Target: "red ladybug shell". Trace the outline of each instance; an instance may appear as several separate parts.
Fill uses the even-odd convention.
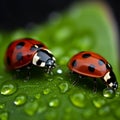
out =
[[[82,75],[95,78],[99,78],[104,77],[105,74],[112,69],[110,65],[106,59],[105,59],[101,56],[100,55],[93,52],[85,51],[87,52],[81,52],[77,54],[71,58],[68,64],[69,69],[72,70],[72,71]]]
[[[43,48],[47,48],[44,44],[40,42],[30,38],[25,38],[23,39],[19,39],[15,41],[12,42],[8,47],[7,52],[6,50],[5,62],[7,69],[10,70],[18,69],[27,65],[31,63],[33,56],[36,52],[38,49]]]

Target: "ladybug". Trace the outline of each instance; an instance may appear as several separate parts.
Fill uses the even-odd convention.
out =
[[[14,41],[8,46],[5,56],[5,63],[7,70],[20,70],[22,68],[27,67],[29,70],[31,65],[37,66],[43,68],[47,68],[48,71],[55,67],[55,61],[56,61],[54,56],[53,55],[47,48],[44,44],[39,41],[29,38],[21,38],[23,39],[19,39]]]
[[[87,51],[82,51],[84,52],[80,52],[72,57],[69,62],[68,65],[68,67],[71,71],[76,73],[82,76],[91,77],[95,79],[96,82],[96,78],[101,78],[104,82],[106,86],[115,90],[118,88],[118,83],[117,83],[115,75],[109,62],[104,58],[98,54],[93,52]]]

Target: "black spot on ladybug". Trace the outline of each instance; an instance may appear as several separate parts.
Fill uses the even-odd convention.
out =
[[[23,56],[21,52],[20,52],[16,55],[16,59],[19,61],[23,59]]]
[[[33,46],[29,49],[32,51],[38,50],[39,49],[34,46]]]
[[[11,63],[11,61],[9,57],[7,57],[7,64],[10,65]]]
[[[42,44],[35,44],[37,45],[33,45],[30,49],[32,51],[34,51],[38,50],[42,47],[44,47],[44,45]]]
[[[91,56],[91,54],[87,53],[86,53],[82,55],[83,58],[87,58]]]
[[[101,66],[105,64],[105,63],[101,58],[98,62],[99,65]]]
[[[39,59],[36,64],[39,65],[42,63],[41,59],[40,61]]]
[[[26,44],[24,42],[20,42],[16,45],[16,49],[20,49]]]
[[[95,70],[95,66],[91,64],[91,65],[88,66],[88,70],[91,72],[94,72]]]
[[[112,69],[111,65],[108,63],[107,65],[106,63],[106,67],[109,71],[109,69]]]
[[[75,59],[72,63],[72,66],[75,67],[77,66],[77,61]]]

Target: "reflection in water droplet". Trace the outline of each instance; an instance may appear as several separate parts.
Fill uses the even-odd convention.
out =
[[[94,98],[93,101],[93,103],[96,108],[100,108],[101,107],[105,104],[105,100],[100,98]]]
[[[47,88],[43,90],[43,94],[45,95],[49,94],[51,90],[48,88]]]
[[[59,101],[56,97],[56,99],[54,99],[49,102],[49,106],[52,107],[58,107],[59,105]]]
[[[69,85],[68,87],[68,83],[61,83],[59,86],[61,93],[66,93],[64,92],[68,91]]]
[[[103,91],[103,96],[106,98],[113,98],[115,95],[115,91],[113,89],[109,88],[105,88]]]
[[[86,102],[85,97],[82,93],[76,93],[71,95],[70,94],[70,99],[73,105],[77,106],[75,107],[80,107],[80,108],[85,106],[85,100]]]
[[[20,95],[16,97],[14,101],[14,104],[17,106],[22,105],[26,102],[27,98],[25,95]]]
[[[8,113],[6,112],[1,112],[0,115],[0,120],[8,120]]]
[[[0,103],[0,109],[4,109],[5,108],[5,104],[4,103]]]
[[[4,95],[10,95],[14,93],[15,91],[16,93],[17,87],[15,83],[7,82],[6,82],[2,85],[1,90],[1,94]]]
[[[38,109],[39,105],[37,101],[32,101],[34,102],[30,102],[26,103],[25,107],[24,105],[24,110],[26,114],[31,116],[35,114]]]
[[[62,74],[63,73],[62,69],[58,69],[57,72],[58,74]]]

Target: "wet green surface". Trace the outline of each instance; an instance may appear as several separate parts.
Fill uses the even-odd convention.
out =
[[[46,23],[42,25],[38,25],[32,29],[28,28],[25,30],[19,29],[10,33],[0,32],[0,51],[1,55],[0,64],[0,117],[1,120],[22,120],[20,119],[29,120],[84,120],[95,119],[99,120],[103,119],[108,120],[113,120],[120,119],[120,107],[119,109],[120,98],[119,87],[115,95],[114,91],[106,90],[102,91],[105,87],[101,81],[102,80],[98,80],[97,91],[95,94],[93,91],[93,80],[89,78],[82,79],[78,79],[77,77],[70,74],[67,65],[68,60],[75,54],[81,51],[90,50],[98,53],[105,57],[112,65],[116,75],[119,83],[119,76],[117,56],[117,50],[116,46],[117,42],[117,33],[115,27],[112,22],[112,18],[107,10],[104,5],[98,4],[88,4],[80,5],[82,4],[77,4],[64,13],[58,14],[52,18]],[[31,37],[41,41],[47,45],[49,49],[53,52],[57,60],[57,66],[52,72],[52,74],[48,74],[38,69],[34,69],[32,73],[29,81],[23,78],[14,78],[10,73],[5,71],[4,61],[4,57],[5,51],[9,43],[15,39],[23,37]]]

